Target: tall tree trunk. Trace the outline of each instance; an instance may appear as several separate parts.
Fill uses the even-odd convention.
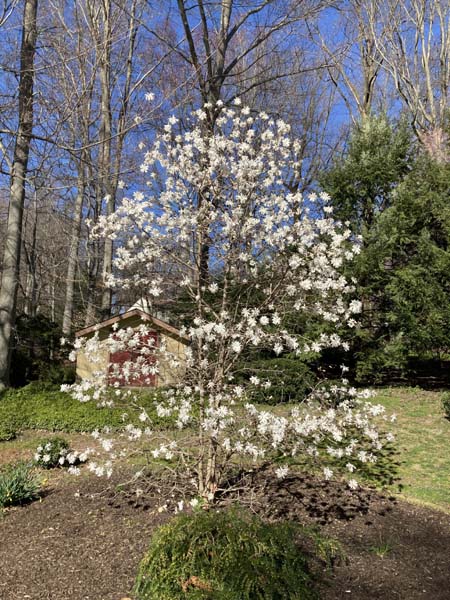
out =
[[[10,184],[10,197],[7,228],[3,264],[3,272],[0,293],[0,390],[9,385],[10,355],[12,334],[15,323],[16,304],[19,275],[23,212],[25,195],[25,181],[27,169],[33,122],[33,103],[34,59],[37,35],[36,19],[38,0],[25,0],[22,33],[20,78],[19,87],[19,111],[18,126]]]
[[[29,251],[25,243],[23,247],[27,266],[27,273],[25,297],[24,312],[30,317],[35,317],[37,313],[37,244],[38,214],[37,204],[38,200],[36,191],[34,199],[31,232],[31,238]],[[27,225],[25,222],[25,228]]]
[[[100,263],[99,259],[100,253],[99,241],[95,240],[88,243],[88,255],[89,255],[87,268],[88,274],[87,298],[84,325],[87,326],[93,325],[98,319],[98,284],[100,272]]]
[[[116,128],[115,158],[112,172],[105,183],[108,198],[107,207],[107,215],[111,215],[115,210],[119,176],[122,160],[123,148],[127,131],[127,119],[130,100],[133,71],[133,60],[135,49],[137,31],[136,20],[136,1],[134,0],[129,9],[129,28],[125,83],[122,92],[122,101]],[[102,313],[105,318],[111,314],[112,296],[111,288],[105,286],[105,278],[111,274],[114,248],[112,240],[106,239],[104,248],[103,261],[103,274]],[[103,95],[108,98],[108,124],[110,132],[112,131],[112,122],[110,106],[110,97],[111,93],[110,82],[110,74],[103,78],[108,84]],[[107,150],[111,156],[111,137],[109,137]],[[110,63],[110,48],[108,54],[108,66]]]
[[[62,331],[64,335],[69,335],[71,331],[73,314],[74,302],[75,277],[77,265],[80,239],[83,205],[85,186],[85,162],[82,155],[79,166],[77,186],[77,193],[74,211],[74,215],[72,232],[69,253],[67,271],[66,292],[63,318]]]
[[[111,173],[112,143],[112,135],[113,131],[111,105],[111,5],[110,0],[105,0],[104,11],[104,42],[103,59],[100,70],[102,95],[102,125],[103,138],[102,142],[103,184],[107,200],[106,207],[106,215],[111,215],[115,211],[117,190],[124,143],[127,132],[127,121],[133,73],[133,60],[135,51],[136,37],[138,28],[136,22],[136,1],[131,2],[128,9],[129,13],[128,54],[126,64],[125,81],[122,90],[122,101],[114,133],[115,141],[115,154],[113,167]],[[103,284],[101,307],[103,317],[108,317],[111,311],[112,297],[111,289],[105,285],[105,280],[112,271],[113,253],[114,249],[112,240],[106,239],[104,244],[103,261],[103,270],[102,274]]]
[[[106,215],[111,215],[115,209],[115,195],[116,191],[113,187],[111,175],[112,116],[111,111],[111,0],[103,0],[103,38],[100,51],[101,52],[100,69],[101,99],[100,174],[100,187],[106,201]],[[102,317],[106,318],[110,315],[111,305],[111,289],[105,285],[105,281],[112,269],[113,243],[111,239],[106,239],[104,245],[102,280],[103,286],[101,302]]]
[[[84,325],[87,326],[94,324],[99,319],[99,279],[101,271],[101,258],[102,248],[98,239],[91,239],[88,237],[86,248],[87,252],[87,287],[85,303],[86,307],[85,314]],[[100,188],[100,178],[97,178],[92,195],[89,199],[87,216],[94,222],[96,222],[102,213],[102,206]],[[95,181],[95,164],[91,156],[88,155],[86,166],[87,170],[87,181]]]

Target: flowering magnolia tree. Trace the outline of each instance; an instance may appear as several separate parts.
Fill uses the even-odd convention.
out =
[[[182,382],[163,391],[157,402],[158,415],[174,417],[177,428],[188,432],[160,442],[145,411],[141,413],[142,428],[127,424],[125,434],[131,442],[147,436],[153,457],[172,462],[187,471],[195,481],[198,494],[208,501],[214,500],[229,466],[237,461],[278,461],[277,475],[282,478],[288,471],[282,459],[307,456],[321,461],[325,477],[332,477],[330,464],[340,460],[351,474],[362,462],[374,462],[385,441],[371,422],[383,409],[366,401],[367,395],[343,385],[326,394],[316,393],[286,416],[278,416],[251,403],[254,392],[261,386],[268,388],[271,383],[255,374],[245,385],[235,378],[247,354],[263,349],[277,355],[303,356],[330,347],[342,346],[338,328],[353,325],[361,303],[351,299],[352,288],[342,275],[341,265],[359,252],[359,244],[352,241],[350,231],[334,221],[326,194],[319,197],[289,191],[284,182],[297,173],[298,142],[292,142],[288,125],[263,113],[255,115],[238,103],[231,109],[218,104],[215,132],[208,130],[203,109],[192,115],[190,131],[177,135],[177,120],[173,117],[145,155],[141,170],[148,175],[148,189],[125,199],[113,215],[102,219],[94,233],[115,241],[117,250],[109,285],[133,290],[151,300],[168,296],[183,307],[181,334],[189,343],[184,361],[164,346],[155,347],[144,325],[137,330],[118,329],[103,343],[97,336],[77,344],[96,361],[101,343],[111,351],[133,346],[135,361],[111,367],[122,382],[130,381],[137,371],[150,378],[162,365],[183,372]],[[81,400],[112,401],[106,372],[102,370],[92,379],[70,389]],[[334,329],[314,340],[292,328],[295,314],[317,315]],[[105,449],[114,452],[113,441],[96,432]],[[133,393],[116,385],[115,395],[126,394],[132,401]],[[91,467],[100,474],[105,468],[91,462]]]

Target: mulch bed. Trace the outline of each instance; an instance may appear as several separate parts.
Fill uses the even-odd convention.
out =
[[[10,509],[0,519],[0,600],[120,600],[129,596],[139,562],[147,548],[152,530],[167,520],[168,514],[157,512],[158,500],[150,494],[137,497],[133,488],[117,495],[116,480],[105,493],[105,480],[89,477],[69,479],[65,475],[52,479],[52,486],[41,500],[26,506]],[[318,482],[306,477],[294,476],[280,482],[270,477],[267,472],[250,474],[251,492],[243,494],[231,489],[223,501],[237,498],[270,519],[291,518],[306,524],[318,524],[324,534],[338,538],[347,557],[327,577],[327,583],[320,592],[322,600],[370,600],[374,599],[445,600],[450,599],[450,515],[367,491],[352,492],[335,482]]]
[[[309,525],[319,525],[322,534],[339,540],[346,558],[335,566],[331,574],[327,574],[326,583],[321,590],[321,600],[338,600],[349,598],[356,600],[389,600],[393,599],[416,600],[450,600],[450,514],[389,497],[374,491],[361,489],[352,493],[344,483],[319,481],[303,476],[290,477],[280,482],[262,472],[251,476],[252,504],[257,511],[270,518],[280,519],[285,518]]]

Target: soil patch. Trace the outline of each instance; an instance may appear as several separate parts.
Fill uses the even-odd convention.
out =
[[[123,474],[105,487],[105,480],[84,476],[77,479],[66,476],[57,478],[42,501],[8,510],[0,520],[0,600],[119,600],[129,596],[138,565],[148,545],[152,530],[168,518],[167,513],[157,512],[161,502],[156,493],[160,487],[150,482],[136,493],[136,485],[126,487],[124,492],[118,493],[117,484],[125,479]],[[251,493],[239,491],[241,487],[236,479],[222,500],[238,499],[270,519],[288,518],[319,526],[324,534],[337,538],[341,543],[347,559],[336,566],[320,593],[323,600],[341,600],[348,597],[357,600],[385,599],[424,600],[448,600],[450,596],[450,515],[363,490],[352,492],[337,482],[319,482],[307,477],[293,476],[281,481],[275,480],[268,471],[245,475],[251,482]]]
[[[118,600],[127,597],[135,578],[137,567],[148,545],[152,530],[167,517],[156,513],[149,518],[145,511],[137,511],[132,503],[125,502],[119,511],[108,504],[105,494],[105,480],[89,477],[74,478],[66,475],[53,481],[44,498],[27,506],[9,509],[0,520],[0,600]]]
[[[293,476],[280,481],[263,471],[245,475],[252,493],[243,495],[242,500],[250,505],[258,512],[269,518],[294,520],[304,524],[319,525],[322,533],[339,541],[346,557],[327,577],[327,583],[321,588],[321,600],[338,600],[349,598],[354,600],[391,599],[418,600],[450,600],[450,514],[386,496],[375,491],[363,489],[352,491],[343,483],[335,481],[318,481],[305,476]]]

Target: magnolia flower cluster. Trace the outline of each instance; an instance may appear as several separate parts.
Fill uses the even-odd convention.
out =
[[[145,294],[148,303],[170,300],[179,306],[180,334],[189,343],[182,362],[166,346],[152,343],[150,328],[116,329],[105,341],[96,336],[76,343],[99,367],[92,378],[70,389],[81,402],[91,399],[106,405],[122,395],[122,389],[138,374],[150,378],[159,374],[161,366],[183,376],[177,385],[165,391],[155,404],[158,417],[171,417],[179,429],[197,430],[197,448],[167,439],[157,444],[148,415],[142,410],[142,427],[129,423],[123,433],[130,443],[147,437],[154,460],[178,461],[196,474],[199,494],[207,500],[216,493],[223,470],[234,455],[261,461],[273,455],[295,457],[302,455],[334,464],[343,460],[349,474],[364,462],[375,460],[384,442],[370,421],[380,412],[350,387],[315,394],[308,403],[282,418],[252,406],[252,390],[271,386],[270,379],[255,375],[245,384],[236,375],[249,354],[261,351],[300,357],[329,348],[348,347],[339,334],[343,326],[355,327],[362,303],[352,297],[354,290],[342,274],[342,265],[360,252],[360,243],[345,226],[335,221],[327,194],[304,196],[287,182],[299,176],[299,144],[291,139],[289,125],[264,113],[256,114],[240,104],[231,108],[218,103],[214,128],[209,127],[204,110],[193,113],[189,130],[180,134],[176,118],[171,118],[143,159],[141,171],[148,176],[147,191],[134,191],[111,216],[101,218],[93,233],[116,241],[114,268],[107,284]],[[299,326],[302,315],[328,324],[317,337]],[[103,357],[124,348],[130,350],[130,360],[104,368]],[[286,466],[279,466],[277,476],[286,477]],[[334,474],[328,464],[323,473],[327,479]]]
[[[287,192],[284,182],[297,171],[296,144],[290,140],[288,125],[263,115],[249,116],[244,106],[242,110],[224,108],[216,122],[214,134],[205,132],[201,111],[194,115],[191,129],[183,135],[175,135],[173,122],[168,124],[166,132],[145,155],[143,169],[151,174],[147,193],[137,192],[124,200],[114,215],[102,218],[96,229],[97,234],[121,241],[116,251],[115,270],[108,283],[122,287],[144,289],[147,296],[156,298],[183,287],[188,294],[207,294],[220,298],[223,294],[224,268],[229,281],[261,290],[268,305],[282,303],[298,310],[306,308],[333,322],[348,320],[359,310],[357,305],[346,306],[339,296],[352,290],[338,270],[343,261],[358,252],[361,246],[349,242],[350,231],[337,226],[329,211],[322,218],[317,215],[328,199],[326,195],[303,198],[300,192]],[[202,290],[197,287],[201,244],[209,246],[209,277]],[[161,190],[161,173],[165,177]]]
[[[72,450],[67,447],[58,447],[60,446],[51,442],[53,441],[49,441],[44,444],[37,447],[33,457],[36,464],[37,464],[45,468],[50,468],[55,466],[68,467],[68,471],[72,474],[79,474],[80,471],[78,465],[87,461],[91,450],[88,449],[81,451]]]
[[[385,445],[393,441],[392,433],[380,434],[373,421],[392,422],[395,417],[388,417],[383,406],[368,401],[372,394],[366,390],[358,391],[343,384],[339,386],[340,402],[328,409],[320,399],[322,394],[327,398],[329,392],[318,389],[301,405],[291,410],[287,416],[280,416],[249,403],[234,408],[236,397],[230,385],[228,399],[222,391],[222,403],[217,409],[213,409],[214,398],[210,399],[204,418],[200,420],[195,416],[191,390],[187,389],[167,392],[165,403],[158,403],[158,414],[166,416],[176,415],[179,428],[194,422],[219,443],[218,453],[225,460],[241,456],[256,462],[273,458],[298,459],[314,462],[336,464],[351,474],[366,463],[375,463],[378,455]],[[162,456],[170,461],[180,449],[172,442],[169,456],[166,445],[152,451],[154,457]],[[275,473],[280,478],[285,478],[289,471],[288,466],[280,466]],[[330,479],[334,473],[328,466],[322,470],[326,479]],[[357,487],[355,480],[351,480],[350,488]]]

